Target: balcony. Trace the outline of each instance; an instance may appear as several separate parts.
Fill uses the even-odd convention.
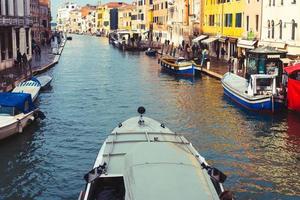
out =
[[[10,16],[0,16],[0,26],[32,26],[33,24],[33,19],[32,21],[31,17],[26,17]]]

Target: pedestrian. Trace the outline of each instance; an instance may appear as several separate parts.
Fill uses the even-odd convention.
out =
[[[244,54],[245,53],[241,53],[239,60],[239,70],[243,71],[241,70],[243,70],[245,66],[244,62],[245,64],[245,58],[246,58]]]
[[[206,65],[207,55],[207,50],[205,47],[202,51],[201,67],[202,65],[204,67]]]
[[[22,57],[23,67],[23,73],[24,71],[26,78],[27,76],[27,67],[28,61],[26,53],[23,53]]]
[[[233,60],[231,56],[228,61],[228,72],[230,72],[231,74],[232,70],[232,65],[233,61],[232,63]]]
[[[225,57],[226,52],[224,46],[222,46],[221,51],[221,59],[224,59]]]
[[[233,73],[236,74],[237,74],[238,70],[238,59],[235,53],[233,60]]]
[[[216,51],[217,60],[219,60],[219,56],[220,52],[219,46],[217,46]]]

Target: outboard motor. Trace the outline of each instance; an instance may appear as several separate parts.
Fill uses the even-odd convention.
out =
[[[44,113],[41,111],[39,110],[34,112],[34,117],[35,119],[39,119],[44,120],[46,117]]]

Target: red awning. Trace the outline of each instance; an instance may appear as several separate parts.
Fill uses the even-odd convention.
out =
[[[296,65],[289,66],[284,68],[284,69],[289,75],[294,72],[296,71],[300,71],[300,64],[296,64]]]

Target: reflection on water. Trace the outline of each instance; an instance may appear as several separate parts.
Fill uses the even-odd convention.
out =
[[[224,96],[220,82],[212,78],[206,76],[196,79],[174,77],[161,72],[156,59],[146,57],[143,53],[127,53],[121,52],[108,45],[107,39],[82,36],[74,36],[72,41],[67,44],[60,62],[52,71],[54,77],[51,90],[40,95],[39,102],[40,106],[47,117],[42,123],[37,123],[29,127],[24,134],[11,138],[0,143],[0,198],[9,199],[75,199],[84,185],[82,177],[92,166],[97,153],[102,143],[111,130],[120,122],[136,114],[136,108],[143,104],[147,110],[147,115],[163,122],[172,130],[184,134],[210,163],[221,169],[229,176],[224,187],[234,191],[238,199],[293,199],[300,196],[300,181],[298,177],[300,169],[300,152],[299,148],[300,138],[300,117],[290,112],[277,115],[258,115],[237,106]]]

